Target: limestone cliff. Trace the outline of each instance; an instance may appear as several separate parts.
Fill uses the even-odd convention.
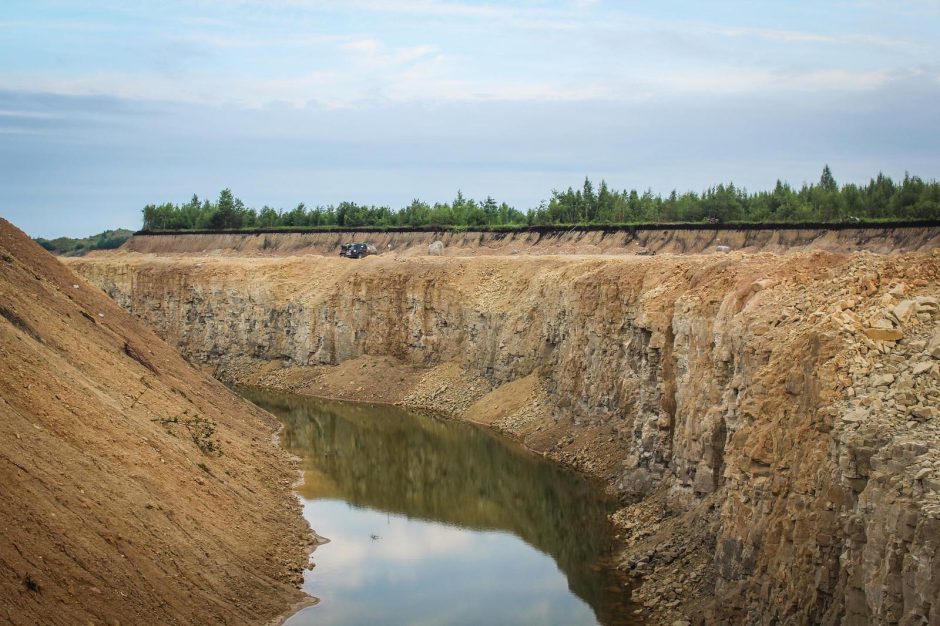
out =
[[[624,499],[625,564],[646,580],[637,597],[661,620],[680,616],[754,623],[940,623],[940,395],[938,310],[940,253],[885,256],[815,252],[778,256],[769,254],[686,256],[417,258],[382,256],[355,262],[332,258],[159,257],[124,253],[70,263],[195,361],[212,367],[224,378],[246,380],[263,370],[269,381],[356,362],[365,355],[428,369],[401,394],[410,403],[489,422],[564,462],[604,477]]]

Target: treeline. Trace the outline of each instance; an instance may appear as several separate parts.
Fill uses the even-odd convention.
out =
[[[466,198],[460,192],[452,203],[437,203],[432,206],[417,199],[402,209],[394,210],[387,206],[361,205],[351,202],[343,202],[338,205],[307,207],[303,202],[291,210],[277,210],[267,205],[258,210],[248,207],[227,188],[221,192],[217,201],[201,200],[195,194],[188,203],[180,205],[169,203],[158,205],[147,205],[143,210],[143,230],[237,229],[246,228],[403,226],[506,225],[527,223],[527,215],[504,203],[498,204],[491,197],[482,202]]]
[[[830,222],[890,220],[940,220],[940,183],[906,175],[899,183],[880,173],[866,185],[845,184],[840,187],[826,165],[818,183],[802,185],[798,190],[779,180],[773,190],[752,193],[731,183],[718,185],[700,193],[674,191],[666,196],[634,190],[614,191],[603,181],[596,187],[587,177],[580,189],[554,190],[549,200],[524,212],[488,197],[482,201],[466,198],[460,191],[452,202],[430,204],[417,200],[396,211],[387,206],[361,205],[351,202],[309,208],[302,203],[290,211],[265,206],[258,210],[248,207],[228,189],[222,191],[217,201],[201,200],[196,195],[186,204],[147,205],[143,210],[143,230],[205,230],[304,227],[407,227],[433,226],[448,227],[704,222]]]
[[[681,194],[674,191],[667,196],[655,195],[648,191],[642,194],[635,190],[618,192],[608,189],[603,181],[596,190],[587,178],[582,189],[554,192],[549,202],[530,213],[533,224],[583,223],[702,222],[827,222],[864,221],[884,219],[907,220],[934,220],[940,218],[940,183],[908,175],[899,183],[881,173],[864,186],[852,184],[839,186],[826,165],[817,184],[805,184],[798,190],[779,180],[773,190],[752,193],[731,183],[710,188],[700,194],[689,192]]]
[[[133,233],[128,229],[105,230],[98,234],[83,238],[75,238],[61,237],[53,239],[35,238],[36,242],[48,251],[60,256],[81,256],[93,250],[100,250],[115,249],[121,246]]]

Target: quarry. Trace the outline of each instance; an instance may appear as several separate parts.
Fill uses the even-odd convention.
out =
[[[118,250],[56,261],[3,221],[2,236],[3,464],[5,532],[12,542],[2,553],[5,616],[14,624],[47,618],[51,596],[77,620],[159,611],[164,623],[261,623],[282,618],[305,601],[297,586],[314,540],[292,495],[297,462],[273,442],[273,419],[221,384],[327,399],[390,405],[442,419],[483,425],[551,462],[597,482],[617,504],[608,516],[616,534],[615,568],[623,577],[624,608],[637,623],[940,624],[940,231],[936,227],[742,231],[719,229],[686,231],[522,233],[341,233],[136,235]],[[359,259],[339,258],[338,247],[353,236],[375,246],[379,254]],[[125,564],[109,584],[100,574],[113,557]],[[427,254],[433,241],[441,241],[442,255]],[[33,503],[23,510],[11,504],[27,497]]]

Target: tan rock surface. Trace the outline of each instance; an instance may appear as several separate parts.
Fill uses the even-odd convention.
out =
[[[353,241],[365,241],[374,245],[380,252],[408,256],[428,256],[430,245],[440,242],[443,256],[595,254],[613,255],[626,254],[636,255],[721,253],[733,251],[788,253],[821,250],[836,252],[851,252],[863,250],[880,253],[927,250],[940,246],[940,230],[935,227],[806,229],[773,228],[748,230],[736,227],[716,227],[699,230],[658,229],[652,230],[610,230],[582,231],[576,229],[554,230],[549,229],[503,233],[467,232],[346,232],[233,234],[135,235],[122,248],[128,251],[142,253],[244,256],[251,255],[272,256],[306,254],[337,255],[341,244]]]
[[[486,422],[480,411],[495,413],[491,423],[555,459],[602,478],[622,496],[623,561],[643,582],[634,594],[654,619],[750,623],[939,622],[940,425],[926,408],[940,403],[940,378],[917,363],[936,362],[940,252],[889,256],[826,253],[621,256],[370,257],[359,263],[325,257],[167,257],[121,253],[69,263],[190,356],[235,381],[278,362],[285,372],[310,370],[381,356],[425,372],[394,392],[408,403]],[[875,322],[893,339],[867,335]]]

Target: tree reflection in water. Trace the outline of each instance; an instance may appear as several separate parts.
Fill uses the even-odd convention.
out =
[[[283,422],[282,445],[303,460],[305,482],[298,491],[305,500],[342,500],[355,506],[476,531],[505,531],[517,536],[537,550],[552,557],[567,578],[569,589],[591,606],[600,624],[630,623],[631,608],[627,603],[623,577],[611,566],[612,532],[607,516],[615,504],[598,485],[541,458],[479,426],[412,414],[395,407],[335,402],[253,390],[240,390],[243,396],[276,415]]]

